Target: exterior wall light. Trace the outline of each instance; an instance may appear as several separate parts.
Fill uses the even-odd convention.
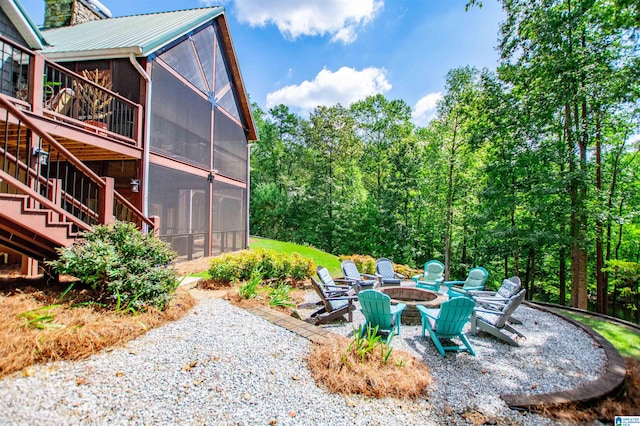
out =
[[[219,173],[218,172],[218,170],[214,169],[212,170],[211,170],[207,178],[207,182],[209,183],[213,183],[215,178],[215,174]]]
[[[139,192],[140,188],[140,180],[138,179],[131,179],[130,182],[131,187],[131,191],[135,193]]]
[[[35,159],[36,159],[38,164],[43,165],[47,165],[48,161],[49,153],[42,148],[40,147],[34,147],[33,150],[32,154]]]

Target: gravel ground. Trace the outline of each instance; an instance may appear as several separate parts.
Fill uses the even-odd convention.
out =
[[[182,319],[150,331],[122,348],[99,354],[83,361],[53,363],[34,367],[30,376],[17,373],[0,381],[0,425],[137,424],[172,425],[265,424],[325,425],[418,424],[467,424],[474,415],[496,420],[498,424],[555,424],[544,417],[509,410],[499,397],[499,393],[544,392],[574,388],[576,384],[595,379],[605,362],[604,353],[586,334],[554,316],[524,307],[518,309],[517,316],[525,323],[518,328],[527,336],[520,347],[511,347],[487,336],[469,337],[478,356],[452,352],[441,358],[432,343],[420,337],[420,327],[402,326],[401,335],[393,339],[392,346],[411,353],[428,364],[436,381],[427,398],[414,401],[342,396],[325,392],[315,384],[304,361],[311,344],[305,339],[215,297],[204,297],[196,308]],[[353,323],[327,326],[330,331],[351,336]],[[361,315],[356,313],[354,325],[363,323]]]

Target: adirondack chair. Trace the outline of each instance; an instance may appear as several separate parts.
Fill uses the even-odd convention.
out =
[[[346,259],[341,262],[341,268],[345,279],[350,281],[356,292],[366,289],[373,289],[378,278],[374,275],[366,274],[361,274],[358,269],[356,265],[352,260]]]
[[[316,271],[319,279],[321,283],[327,291],[334,293],[338,292],[347,293],[351,288],[352,283],[350,280],[342,278],[332,278],[327,268],[321,266],[317,266]]]
[[[486,281],[488,277],[488,273],[484,267],[475,267],[470,270],[465,281],[445,281],[441,283],[441,285],[447,287],[447,293],[450,298],[465,296],[471,298],[469,291],[476,291],[483,290]]]
[[[75,95],[74,91],[70,88],[62,88],[53,98],[50,103],[50,109],[57,113],[66,115],[70,109],[72,100]]]
[[[471,319],[472,334],[476,336],[478,328],[514,346],[519,346],[517,339],[519,337],[526,338],[523,334],[508,324],[512,314],[524,300],[526,290],[523,289],[515,295],[510,298],[506,304],[502,305],[501,309],[495,309],[492,307],[476,307]],[[507,331],[512,334],[504,332]]]
[[[393,268],[393,263],[389,259],[385,258],[380,258],[376,260],[376,273],[380,280],[380,286],[391,285],[400,285],[402,281],[405,277],[401,274],[395,272]]]
[[[400,303],[394,306],[391,305],[391,300],[389,296],[375,289],[370,289],[359,292],[358,297],[362,312],[365,318],[365,322],[361,330],[361,336],[365,336],[367,328],[373,328],[378,327],[378,331],[382,334],[387,334],[386,342],[389,343],[394,333],[400,335],[400,330],[401,314],[406,308],[406,304]]]
[[[355,308],[354,303],[357,299],[356,295],[350,292],[348,286],[341,288],[335,285],[332,290],[328,288],[321,282],[311,277],[312,286],[320,298],[322,303],[322,307],[311,314],[305,321],[316,325],[325,324],[348,315],[348,321],[352,323],[353,317],[352,313]]]
[[[467,351],[475,356],[475,352],[466,336],[463,332],[463,328],[470,320],[475,304],[471,299],[464,297],[458,297],[442,303],[440,309],[429,309],[421,305],[417,306],[422,318],[422,337],[425,337],[425,330],[428,330],[431,339],[442,356],[445,357],[445,351]],[[440,339],[452,339],[459,338],[462,342],[464,346],[457,345],[443,346]]]
[[[498,291],[469,291],[468,293],[471,295],[478,306],[496,309],[500,310],[521,288],[521,281],[519,277],[514,276],[504,280]],[[508,321],[514,324],[522,324],[522,321],[512,316],[511,316]]]
[[[495,304],[502,305],[505,303],[520,290],[521,284],[520,277],[514,276],[510,278],[504,279],[500,288],[496,291],[472,290],[468,292],[470,296],[472,296],[477,303],[485,305],[493,303]]]
[[[439,291],[442,280],[443,282],[444,265],[437,260],[430,260],[424,264],[424,270],[423,274],[419,274],[412,277],[412,280],[416,283],[416,287],[434,291]]]

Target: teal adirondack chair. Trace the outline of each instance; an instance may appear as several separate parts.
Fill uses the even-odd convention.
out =
[[[424,264],[424,270],[423,274],[416,275],[411,278],[416,283],[416,287],[434,291],[439,291],[442,280],[443,282],[444,264],[436,260],[430,260]]]
[[[417,306],[422,318],[422,337],[425,337],[425,330],[428,330],[430,336],[437,348],[440,354],[444,357],[446,351],[468,351],[475,356],[475,352],[463,331],[464,326],[469,322],[474,309],[475,304],[471,299],[464,297],[458,297],[443,303],[439,309],[428,309],[421,305]],[[464,346],[457,345],[449,346],[443,346],[440,339],[446,339],[459,338],[462,342]]]
[[[391,300],[389,296],[377,290],[371,289],[367,289],[358,293],[358,297],[362,312],[365,318],[365,322],[361,330],[360,336],[365,336],[367,328],[373,328],[378,327],[379,332],[389,333],[386,340],[388,344],[394,334],[400,334],[400,324],[401,314],[406,308],[406,304],[400,303],[394,306],[391,305]]]
[[[471,295],[467,292],[474,291],[483,290],[488,277],[488,273],[486,269],[482,267],[475,267],[470,270],[465,281],[445,281],[440,285],[448,287],[447,293],[450,298],[465,296],[471,298]]]

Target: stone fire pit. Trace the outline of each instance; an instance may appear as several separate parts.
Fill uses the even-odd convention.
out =
[[[379,288],[378,290],[388,295],[391,299],[391,303],[404,303],[408,306],[401,315],[401,323],[408,325],[421,325],[421,315],[415,306],[422,305],[428,308],[439,308],[442,303],[448,300],[448,296],[429,290],[414,287],[396,286]]]

